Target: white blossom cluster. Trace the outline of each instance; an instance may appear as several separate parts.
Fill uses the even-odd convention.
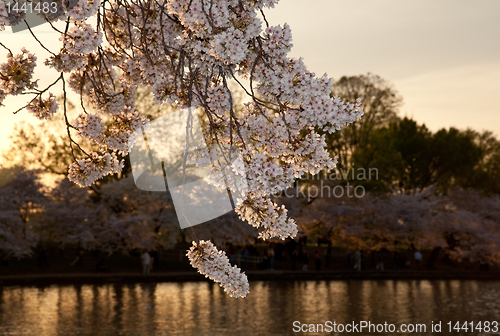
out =
[[[113,117],[113,124],[104,131],[104,143],[108,149],[117,150],[119,154],[125,155],[130,152],[131,148],[135,143],[133,135],[138,129],[147,130],[149,127],[149,122],[147,118],[140,116],[138,112],[126,112],[130,109],[125,109],[125,111]]]
[[[36,117],[41,120],[45,120],[53,116],[57,111],[59,104],[57,103],[55,95],[49,92],[49,98],[43,99],[39,96],[32,100],[26,108],[26,109]]]
[[[58,54],[49,58],[49,59],[45,60],[45,65],[52,67],[59,72],[66,72],[68,73],[74,70],[79,70],[87,64],[87,58],[82,55],[69,55],[66,51],[62,51]]]
[[[224,87],[210,87],[207,91],[208,97],[206,101],[211,110],[220,114],[223,114],[230,109],[230,98],[231,100],[230,92]]]
[[[69,17],[73,21],[82,21],[96,14],[100,6],[101,2],[100,0],[79,0],[74,7],[67,11],[66,16],[59,19],[65,19],[65,17]]]
[[[280,207],[267,197],[262,197],[256,193],[250,192],[245,202],[240,206],[235,209],[242,220],[246,220],[253,226],[262,230],[259,233],[259,238],[264,240],[278,237],[284,240],[288,237],[294,237],[297,233],[297,226],[295,220],[287,216],[287,210],[284,205]]]
[[[63,48],[70,54],[86,54],[95,50],[102,44],[102,32],[96,32],[92,26],[84,22],[77,22],[69,31],[63,34],[60,39],[63,43]]]
[[[9,53],[7,55],[7,62],[0,65],[0,89],[7,95],[17,95],[28,89],[32,89],[38,86],[37,81],[32,82],[33,71],[36,64],[36,56],[24,48],[21,48],[22,53],[15,56]]]
[[[233,64],[238,63],[244,60],[248,52],[248,48],[241,48],[247,43],[244,39],[244,34],[240,30],[236,30],[233,28],[218,34],[215,36],[211,43],[210,54],[215,58],[221,61],[225,64]]]
[[[134,97],[137,86],[132,83],[128,83],[123,79],[117,83],[117,76],[114,68],[108,68],[104,67],[94,68],[90,74],[84,71],[73,71],[70,76],[69,81],[69,86],[76,92],[88,97],[89,103],[96,109],[105,114],[112,115],[118,115],[126,110],[134,109],[135,106]],[[98,87],[96,81],[97,77],[99,80]]]
[[[104,125],[100,116],[96,114],[92,114],[82,113],[77,118],[75,122],[75,126],[78,130],[78,135],[85,138],[99,142],[103,140],[103,135]]]
[[[193,244],[187,254],[191,264],[195,268],[197,268],[199,273],[204,274],[205,276],[218,283],[223,287],[225,292],[231,297],[245,297],[249,292],[249,285],[246,275],[237,267],[231,265],[224,251],[218,251],[216,247],[209,241],[200,240],[198,244],[193,241]]]
[[[93,184],[99,179],[108,175],[121,172],[124,164],[122,159],[120,162],[117,158],[115,153],[107,153],[101,152],[89,152],[89,158],[78,160],[70,165],[68,179],[84,188]]]
[[[8,17],[8,15],[4,0],[0,0],[0,31],[1,31],[5,30],[5,26],[8,26],[10,23]]]
[[[178,0],[176,1],[169,1],[167,7],[170,12],[178,16],[181,24],[201,38],[213,38],[217,39],[223,36],[218,36],[218,32],[222,30],[231,30],[234,28],[241,31],[235,34],[243,33],[243,36],[248,38],[257,36],[260,32],[260,21],[257,17],[255,10],[236,11],[237,8],[241,8],[238,0],[209,1],[205,0]],[[227,36],[231,40],[240,37],[237,35]]]
[[[257,3],[258,8],[266,7],[270,8],[274,8],[274,5],[278,3],[280,1],[278,0],[263,0],[259,2],[261,3]]]
[[[133,134],[139,129],[145,130],[149,128],[149,123],[148,119],[138,114],[138,112],[129,112],[125,111],[112,117],[111,126],[106,126],[99,115],[95,114],[83,113],[78,116],[75,122],[75,128],[78,129],[78,135],[104,147],[110,150],[117,151],[119,154],[126,155],[134,144],[134,139]]]

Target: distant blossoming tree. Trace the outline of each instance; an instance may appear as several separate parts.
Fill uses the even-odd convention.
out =
[[[487,197],[475,191],[455,188],[445,195],[435,193],[436,188],[428,188],[418,192],[409,194],[399,192],[376,197],[371,194],[359,199],[345,197],[336,201],[325,197],[319,197],[307,206],[296,218],[300,226],[305,230],[313,231],[325,237],[334,232],[331,238],[337,244],[369,251],[396,250],[404,246],[409,249],[427,249],[442,250],[449,258],[459,262],[466,261],[492,265],[500,265],[500,196]]]
[[[32,248],[35,247],[39,239],[37,224],[42,216],[43,217],[47,203],[47,198],[41,187],[36,172],[23,170],[16,172],[11,176],[7,170],[0,170],[3,179],[8,180],[0,185],[0,250],[6,257],[13,256],[18,258],[29,256],[32,252]]]
[[[116,155],[130,153],[129,139],[136,131],[147,127],[148,120],[137,111],[134,99],[137,87],[142,84],[150,87],[157,103],[167,102],[179,108],[202,108],[207,122],[204,141],[226,154],[234,147],[242,154],[243,164],[238,166],[236,173],[247,176],[249,195],[235,204],[235,210],[241,218],[260,230],[259,237],[263,239],[294,237],[297,232],[295,221],[287,216],[287,210],[270,200],[272,195],[290,186],[293,181],[307,173],[315,174],[325,168],[332,168],[337,160],[330,157],[326,149],[325,137],[318,134],[314,128],[332,133],[363,115],[360,98],[353,103],[344,102],[336,96],[330,99],[332,80],[325,75],[319,77],[307,70],[302,60],[288,57],[292,39],[289,25],[269,26],[263,11],[265,7],[273,7],[278,0],[171,0],[167,1],[145,0],[114,0],[110,1],[78,0],[77,4],[58,19],[66,25],[51,24],[61,35],[62,48],[51,52],[44,64],[61,73],[47,88],[39,89],[32,75],[38,58],[23,47],[21,54],[14,54],[7,46],[7,61],[0,65],[0,103],[8,95],[30,94],[34,96],[24,107],[39,119],[47,119],[61,109],[66,118],[66,125],[75,162],[69,166],[69,179],[81,186],[90,186],[103,176],[120,172],[124,165]],[[231,295],[244,297],[248,291],[245,277],[236,276],[234,268],[230,268],[225,257],[210,242],[198,241],[188,254],[193,266],[222,284]],[[66,91],[68,87],[81,96],[83,112],[74,121],[67,118]],[[241,113],[236,113],[229,81],[237,82],[250,98]],[[84,152],[75,139],[75,135],[99,147],[97,151]],[[0,0],[0,30],[8,23],[4,0]],[[198,157],[200,164],[213,165],[211,152],[206,151]],[[53,92],[59,85],[64,95],[63,106],[59,107]],[[229,165],[231,157],[221,157]]]
[[[395,193],[384,197],[376,197],[368,195],[359,200],[359,205],[363,208],[363,212],[351,212],[349,218],[342,224],[342,234],[345,240],[352,240],[360,248],[374,250],[387,248],[391,249],[398,245],[402,245],[417,247],[424,247],[428,242],[432,217],[441,198],[433,196],[434,189],[430,188],[414,194]]]
[[[426,233],[431,240],[431,246],[444,248],[445,252],[452,258],[458,261],[466,260],[491,265],[500,264],[500,228],[498,224],[500,220],[500,199],[498,195],[486,197],[475,191],[456,188],[452,190],[432,220]]]

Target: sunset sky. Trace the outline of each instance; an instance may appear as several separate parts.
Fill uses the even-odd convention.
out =
[[[401,116],[410,116],[434,130],[444,127],[472,128],[478,130],[491,130],[500,136],[500,0],[421,0],[417,1],[387,0],[343,0],[282,0],[275,8],[266,12],[271,25],[287,23],[291,26],[294,46],[290,56],[304,58],[305,64],[319,76],[325,72],[336,80],[344,75],[357,75],[369,72],[379,75],[393,84],[395,89],[403,96],[405,104],[401,110]],[[23,100],[17,98],[6,100],[6,107],[0,108],[0,150],[6,149],[14,123],[21,120],[36,122],[25,110],[14,116],[10,113],[22,105]],[[23,46],[39,55],[39,68],[43,68],[43,61],[46,57],[28,32],[14,33],[9,29],[0,33],[0,40],[16,53]],[[59,35],[53,33],[45,25],[34,28],[41,40],[53,50],[57,50]],[[37,73],[41,78],[40,87],[54,80],[56,73],[43,69]],[[4,61],[5,52],[2,48],[0,62]]]

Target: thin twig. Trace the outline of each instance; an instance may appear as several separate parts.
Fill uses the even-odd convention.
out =
[[[11,50],[2,43],[0,41],[0,46],[4,48],[9,52],[12,57],[13,55],[13,54]]]
[[[25,23],[29,31],[34,39],[39,43],[41,47],[54,56],[56,56],[56,54],[54,53],[42,44],[42,43],[36,36],[31,29],[27,21],[25,20],[23,20]]]

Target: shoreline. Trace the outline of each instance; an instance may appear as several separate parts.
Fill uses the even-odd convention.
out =
[[[415,271],[411,270],[407,271],[319,271],[283,271],[278,270],[274,271],[245,271],[249,281],[304,281],[337,280],[483,280],[496,281],[500,280],[500,271],[483,271],[479,272],[467,271],[434,271],[430,270]],[[162,273],[158,272],[147,275],[136,273],[77,273],[0,275],[0,286],[36,286],[82,284],[129,283],[158,282],[187,282],[212,281],[197,272],[168,272]]]

